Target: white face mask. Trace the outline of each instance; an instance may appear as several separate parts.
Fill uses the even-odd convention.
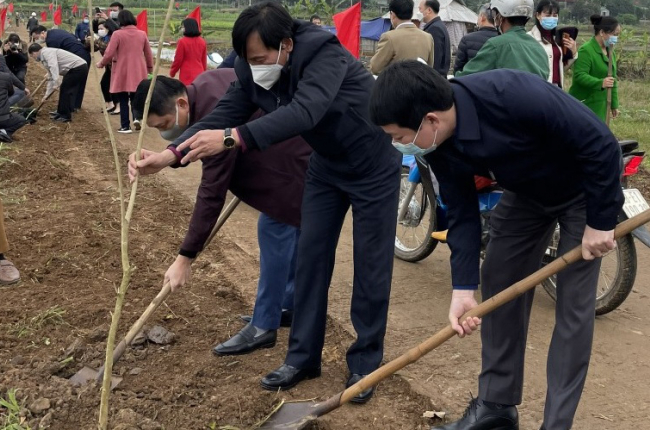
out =
[[[101,37],[105,37],[107,34],[107,30],[103,30],[102,29],[98,30],[98,35]]]
[[[178,122],[178,116],[179,114],[178,105],[175,105],[176,110],[176,114],[175,123],[173,127],[167,130],[160,131],[160,134],[163,139],[170,141],[172,141],[181,136],[184,131],[188,128],[189,122],[189,112],[188,115],[187,122],[184,127],[180,126]]]
[[[279,60],[282,47],[282,43],[280,46],[278,56],[275,64],[267,65],[249,65],[252,73],[253,81],[258,85],[267,90],[270,90],[273,86],[279,80],[283,66],[279,64]]]
[[[89,19],[88,18],[84,18],[83,21],[85,23],[89,23]]]
[[[115,11],[111,11],[109,16],[110,16],[111,19],[117,19],[118,17],[118,13],[120,12]]]
[[[415,143],[420,132],[423,121],[420,124],[420,125],[412,142],[405,144],[403,144],[394,140],[392,142],[393,146],[400,152],[405,155],[423,156],[434,151],[437,147],[436,143],[438,130],[436,129],[433,142],[430,147],[425,149],[418,147]]]

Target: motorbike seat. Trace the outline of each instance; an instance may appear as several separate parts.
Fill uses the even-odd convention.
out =
[[[630,152],[633,151],[639,147],[639,145],[637,141],[633,140],[620,140],[619,143],[622,153],[625,154]]]

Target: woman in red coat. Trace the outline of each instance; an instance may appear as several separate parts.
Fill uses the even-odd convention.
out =
[[[124,133],[131,133],[129,113],[129,100],[133,98],[138,85],[141,81],[147,78],[147,74],[153,71],[153,58],[147,35],[136,27],[136,19],[129,10],[121,10],[118,15],[118,21],[120,25],[120,29],[114,32],[101,60],[97,63],[97,67],[102,68],[110,64],[112,68],[110,87],[110,92],[119,96],[121,128],[117,132]],[[134,125],[136,130],[140,130],[140,124],[134,112]]]
[[[180,81],[186,85],[190,85],[196,77],[207,69],[207,48],[205,40],[201,37],[197,21],[192,18],[187,18],[181,22],[181,28],[184,36],[178,42],[173,63],[170,70],[170,75],[173,79],[180,68]]]

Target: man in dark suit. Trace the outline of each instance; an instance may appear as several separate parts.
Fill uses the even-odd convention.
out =
[[[443,76],[447,77],[451,64],[451,53],[450,38],[446,27],[439,15],[440,5],[438,0],[421,0],[419,6],[419,10],[422,14],[425,25],[423,30],[432,35],[434,42],[434,59],[433,68]]]
[[[485,43],[489,39],[498,35],[498,32],[494,25],[494,19],[491,12],[489,2],[479,7],[477,23],[478,30],[464,36],[459,43],[454,64],[453,71],[455,73],[462,71],[465,64],[473,58]]]
[[[448,207],[453,292],[449,315],[451,325],[461,337],[476,330],[481,322],[478,318],[458,319],[477,305],[473,295],[480,281],[484,302],[538,269],[558,222],[560,226],[559,256],[581,245],[583,260],[573,264],[557,275],[556,322],[548,355],[547,373],[548,387],[542,429],[569,430],[584,387],[590,358],[595,316],[594,311],[601,256],[615,248],[614,229],[624,199],[620,184],[621,160],[619,144],[607,126],[584,105],[557,87],[530,73],[505,69],[488,71],[448,81],[418,62],[407,61],[391,65],[380,75],[374,88],[370,106],[372,120],[397,140],[395,147],[414,149],[427,160],[439,182],[441,194]],[[479,392],[459,421],[435,429],[443,430],[518,430],[517,406],[522,401],[526,340],[534,289],[484,316],[482,323],[482,371],[479,377]],[[476,174],[493,177],[505,191],[490,217],[490,238],[479,278],[479,260],[481,245],[481,224],[474,178]]]

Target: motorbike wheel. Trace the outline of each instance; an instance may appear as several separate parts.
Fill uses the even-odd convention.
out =
[[[616,240],[617,248],[602,258],[597,290],[596,305],[595,311],[596,315],[603,315],[612,311],[622,304],[631,292],[635,281],[637,266],[636,250],[633,235],[629,234]],[[557,248],[559,240],[559,227],[557,227],[542,263],[546,264],[557,257]],[[545,280],[542,284],[547,293],[555,300],[557,299],[556,290],[557,276],[552,276]]]
[[[437,245],[438,241],[432,238],[431,233],[436,229],[436,201],[430,199],[421,183],[417,183],[415,191],[409,202],[405,201],[410,188],[413,184],[408,181],[409,169],[403,166],[401,178],[400,195],[398,210],[404,205],[408,205],[408,209],[402,221],[398,221],[395,242],[395,256],[402,260],[410,262],[417,262],[429,256]]]

